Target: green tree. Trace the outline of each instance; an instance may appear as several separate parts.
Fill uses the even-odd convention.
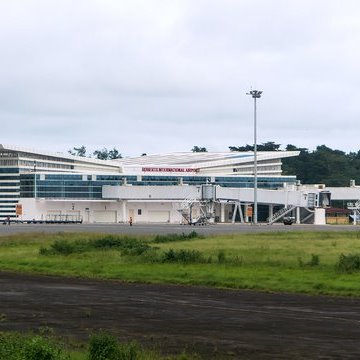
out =
[[[86,157],[86,147],[83,145],[79,147],[73,147],[72,149],[68,150],[68,153],[75,156]]]
[[[114,147],[112,150],[110,150],[108,154],[109,154],[108,158],[111,159],[117,159],[122,158],[122,156],[120,152]]]
[[[232,152],[241,152],[252,151],[254,150],[254,146],[246,144],[248,145],[244,146],[229,146],[229,150]]]
[[[93,154],[97,159],[106,160],[111,159],[109,160],[122,158],[122,156],[118,150],[115,147],[111,150],[106,149],[108,148],[104,148],[100,150],[95,150],[93,153]]]
[[[305,184],[310,184],[323,183],[329,186],[348,186],[350,178],[360,182],[360,152],[347,154],[340,150],[332,149],[324,145],[317,146],[317,147],[314,151],[310,152],[305,148],[299,148],[290,144],[286,146],[286,150],[291,151],[300,151],[299,156],[295,157],[285,158],[282,160],[283,166],[283,174],[296,175],[299,180]]]
[[[258,150],[261,151],[279,151],[281,144],[277,144],[274,142],[270,142],[263,143],[258,146]]]
[[[203,147],[195,146],[190,150],[193,152],[207,152],[207,151],[206,147]]]
[[[258,144],[257,147],[257,151],[278,151],[281,145],[282,144],[277,144],[274,142],[265,142],[267,143]],[[231,151],[242,152],[250,151],[254,151],[254,145],[250,145],[248,144],[245,146],[229,146],[229,150]]]
[[[104,148],[100,150],[95,150],[93,153],[93,154],[97,159],[106,160],[109,158],[109,151],[105,148]]]

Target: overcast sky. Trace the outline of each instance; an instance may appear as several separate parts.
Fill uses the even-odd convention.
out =
[[[258,102],[258,142],[274,141],[283,145],[291,144],[312,149],[321,144],[348,152],[360,150],[360,2],[355,0],[85,0],[0,0],[0,143],[64,152],[74,146],[85,145],[91,151],[104,147],[117,147],[124,156],[189,150],[195,145],[204,146],[210,151],[227,151],[229,145],[253,144],[253,99],[245,94],[252,88],[264,91],[263,96]]]

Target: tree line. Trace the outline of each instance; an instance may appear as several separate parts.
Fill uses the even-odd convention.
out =
[[[87,157],[93,157],[93,156],[98,159],[105,160],[118,159],[122,158],[122,156],[120,152],[114,147],[115,148],[109,150],[106,148],[96,150],[92,153],[88,154],[87,151],[86,147],[83,145],[79,147],[74,147],[67,152],[74,156]]]
[[[351,178],[360,184],[360,151],[347,153],[343,151],[330,148],[324,145],[317,146],[313,152],[305,148],[298,148],[292,145],[287,145],[286,150],[291,151],[296,150],[300,151],[300,155],[296,157],[286,158],[282,159],[283,167],[283,174],[295,175],[304,184],[314,184],[323,183],[329,186],[348,186]]]

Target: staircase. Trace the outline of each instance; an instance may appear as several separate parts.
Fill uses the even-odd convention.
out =
[[[190,222],[190,216],[191,210],[194,205],[197,201],[197,199],[187,198],[180,203],[176,204],[174,204],[174,208],[182,215],[182,217],[185,222],[185,224],[189,224]]]
[[[203,225],[208,223],[207,208],[207,203],[198,199],[194,198],[186,198],[180,203],[176,206],[176,210],[182,215],[182,217],[186,224],[192,225],[201,224]]]
[[[288,205],[278,211],[271,217],[267,219],[269,225],[272,224],[283,217],[290,212],[296,208],[296,206],[292,205]]]
[[[348,209],[353,211],[353,215],[349,215],[353,218],[354,222],[354,225],[356,225],[359,220],[360,216],[360,200],[359,200],[354,203],[347,203],[347,207]]]
[[[359,212],[360,210],[360,200],[359,200],[354,203],[347,203],[347,208],[351,210],[353,210]]]

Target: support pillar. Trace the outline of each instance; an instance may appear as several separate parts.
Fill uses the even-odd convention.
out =
[[[244,223],[244,217],[241,204],[239,201],[239,207],[240,221],[242,223]]]
[[[238,209],[238,205],[239,204],[235,203],[234,208],[234,210],[232,218],[232,222],[233,224],[235,223],[236,215]]]
[[[221,203],[220,206],[220,222],[223,223],[225,222],[225,203]]]
[[[300,207],[296,207],[296,224],[300,224],[301,223],[300,212]]]
[[[268,217],[270,220],[273,216],[274,205],[272,204],[270,204],[269,207]]]
[[[325,213],[325,209],[323,208],[315,208],[314,211],[314,224],[317,225],[325,225],[326,223]]]
[[[122,203],[122,221],[123,223],[127,223],[127,213],[126,200],[123,200]]]

